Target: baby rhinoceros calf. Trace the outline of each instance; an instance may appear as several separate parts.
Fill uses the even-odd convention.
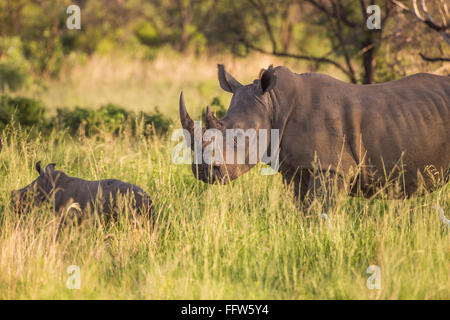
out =
[[[41,169],[40,161],[36,163],[36,169],[39,174],[38,178],[29,185],[19,190],[13,191],[11,195],[11,204],[17,211],[22,212],[33,206],[39,206],[49,203],[53,207],[55,211],[60,213],[66,211],[70,208],[75,208],[84,213],[91,213],[96,211],[110,217],[114,216],[118,208],[123,208],[124,204],[128,203],[131,209],[135,210],[139,213],[150,217],[154,210],[150,197],[139,186],[113,179],[109,179],[94,181],[90,181],[66,175],[64,172],[55,170],[55,164],[49,164],[45,170]]]

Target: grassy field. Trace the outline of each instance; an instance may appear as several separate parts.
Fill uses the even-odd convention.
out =
[[[449,264],[449,233],[440,220],[438,212],[431,207],[438,202],[447,213],[450,208],[449,187],[428,196],[404,201],[372,201],[338,196],[337,205],[329,212],[330,224],[319,219],[319,208],[306,217],[300,214],[283,188],[280,176],[260,176],[256,169],[227,186],[209,186],[195,180],[187,166],[171,164],[170,157],[172,142],[158,139],[103,136],[91,138],[74,138],[56,133],[47,140],[33,139],[27,142],[19,131],[11,136],[0,157],[1,181],[0,185],[1,217],[0,240],[0,299],[32,298],[122,298],[169,299],[192,298],[197,299],[240,298],[293,299],[331,298],[372,299],[450,299]],[[7,206],[10,191],[30,183],[37,175],[33,168],[37,160],[47,163],[54,161],[60,169],[71,175],[88,179],[117,178],[142,186],[153,198],[158,218],[155,229],[148,223],[136,226],[128,219],[122,217],[117,224],[101,224],[89,221],[80,228],[69,228],[57,239],[58,218],[44,208],[18,218]],[[77,264],[81,271],[81,290],[66,289],[66,267]],[[381,267],[381,290],[368,290],[366,269],[373,264]]]
[[[424,197],[395,201],[359,199],[338,195],[335,206],[329,211],[329,222],[320,218],[320,205],[305,217],[294,205],[290,194],[284,190],[280,175],[260,176],[256,168],[227,186],[211,186],[195,180],[188,165],[174,165],[169,154],[176,143],[165,137],[130,136],[127,131],[119,137],[104,133],[87,138],[54,131],[49,137],[29,136],[21,130],[9,129],[0,160],[0,299],[339,299],[450,299],[450,235],[433,206],[439,204],[449,216],[450,209],[450,185]],[[40,160],[45,164],[52,162],[69,175],[90,179],[116,178],[139,185],[150,194],[155,205],[157,221],[154,226],[147,220],[137,224],[123,215],[116,223],[107,224],[89,220],[78,228],[68,228],[57,238],[58,218],[47,209],[37,209],[24,216],[16,216],[8,206],[10,192],[28,184],[37,177],[33,164]],[[195,118],[214,95],[219,95],[226,105],[230,97],[221,92],[217,83],[215,66],[212,62],[207,68],[198,65],[197,75],[192,68],[176,74],[173,79],[159,72],[141,86],[137,83],[129,85],[129,97],[125,93],[127,86],[120,80],[109,87],[103,75],[97,87],[91,75],[85,82],[75,74],[49,87],[49,91],[35,94],[55,106],[90,105],[94,107],[104,102],[115,102],[138,109],[160,106],[161,111],[172,117],[178,127],[176,112],[179,89],[185,89],[187,104]],[[69,275],[66,271],[70,265],[79,266],[81,273],[81,289],[71,291],[65,286]],[[370,275],[366,271],[370,265],[378,265],[381,271],[381,289],[369,290],[365,283]],[[260,71],[256,69],[244,72],[242,67],[231,67],[243,82],[253,79]],[[259,60],[260,67],[268,65]]]

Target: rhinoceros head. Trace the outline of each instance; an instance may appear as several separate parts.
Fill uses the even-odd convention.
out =
[[[50,195],[54,189],[57,178],[58,172],[54,170],[55,164],[49,164],[45,170],[42,170],[40,161],[36,163],[35,167],[39,175],[32,183],[28,185],[21,189],[12,191],[11,196],[11,206],[18,212],[22,213],[32,206],[39,205],[49,200]]]
[[[221,148],[216,149],[217,143],[213,149],[214,160],[207,162],[202,156],[192,164],[192,170],[196,178],[208,183],[226,183],[238,177],[254,166],[260,159],[261,152],[258,142],[260,129],[269,130],[265,144],[267,148],[270,138],[272,102],[269,92],[275,85],[276,79],[272,65],[266,70],[261,70],[259,78],[249,85],[243,85],[225,70],[224,66],[218,64],[218,77],[220,85],[224,90],[233,94],[230,105],[225,116],[220,120],[215,117],[207,106],[206,111],[205,126],[202,130],[200,142],[194,133],[194,122],[187,113],[182,92],[180,98],[180,118],[183,128],[188,131],[191,137],[191,147],[194,151],[195,143],[202,146],[203,152],[214,141],[217,131],[221,133],[218,139],[222,139]],[[239,160],[239,153],[245,160]],[[256,155],[257,161],[252,160]],[[220,157],[221,161],[217,161]]]

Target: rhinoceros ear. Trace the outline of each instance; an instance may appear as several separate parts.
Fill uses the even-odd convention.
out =
[[[218,77],[220,85],[222,89],[228,92],[234,93],[239,87],[243,87],[241,86],[243,85],[227,72],[225,70],[224,65],[220,64],[218,64]]]
[[[43,172],[43,171],[41,167],[41,161],[39,161],[35,164],[35,168],[36,170],[39,174],[40,176]]]
[[[263,69],[261,70],[260,75],[260,81],[259,81],[261,92],[264,93],[271,90],[275,85],[276,81],[276,77],[274,74],[274,70],[273,65],[272,66],[271,64],[267,70]]]
[[[47,175],[51,175],[54,172],[56,164],[54,163],[50,163],[52,164],[48,164],[45,170],[45,172]]]

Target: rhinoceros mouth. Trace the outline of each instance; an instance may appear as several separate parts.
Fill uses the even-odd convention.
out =
[[[222,184],[226,184],[227,179],[225,179],[225,175],[222,172],[221,168],[218,166],[212,166],[205,164],[192,164],[192,170],[194,174],[194,175],[197,179],[209,184],[213,184],[217,183]]]

